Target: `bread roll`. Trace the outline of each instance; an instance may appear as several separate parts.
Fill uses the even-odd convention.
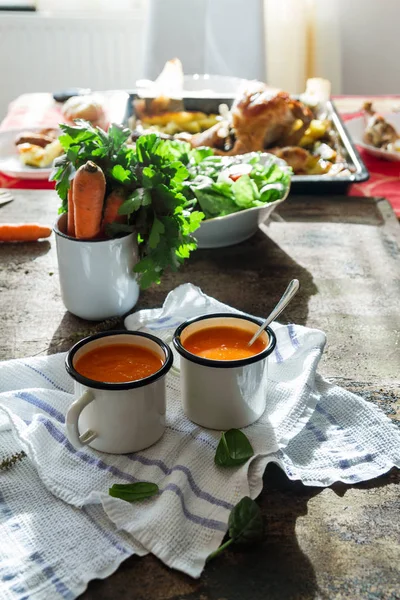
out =
[[[62,113],[67,122],[72,123],[76,119],[83,119],[89,121],[93,126],[105,127],[106,123],[105,111],[101,102],[97,97],[90,95],[86,96],[75,96],[68,99],[64,104],[62,108]]]

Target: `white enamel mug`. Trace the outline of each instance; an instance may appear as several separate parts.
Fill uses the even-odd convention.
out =
[[[77,447],[88,445],[99,451],[115,454],[131,453],[147,448],[159,440],[165,429],[166,398],[165,377],[172,365],[173,357],[170,348],[159,339],[149,334],[138,332],[112,331],[93,335],[78,342],[68,353],[66,359],[66,369],[75,382],[75,400],[68,410],[66,417],[67,436],[71,443]],[[163,361],[163,365],[157,372],[143,379],[121,383],[109,383],[92,380],[80,374],[75,368],[76,361],[87,352],[101,346],[111,346],[115,344],[130,344],[148,349],[156,354]]]
[[[139,286],[133,269],[138,260],[138,250],[136,240],[133,233],[117,238],[105,240],[80,240],[66,235],[67,215],[63,214],[58,219],[54,229],[56,240],[57,253],[61,294],[64,305],[73,314],[86,320],[101,320],[126,314],[135,306],[139,296]]]
[[[173,338],[173,344],[180,356],[180,373],[183,408],[187,417],[197,424],[210,429],[227,430],[233,428],[243,428],[257,421],[265,411],[268,392],[268,357],[275,348],[276,340],[274,332],[269,328],[260,336],[266,345],[265,350],[248,358],[230,361],[206,359],[193,354],[184,348],[185,341],[191,334],[204,329],[223,326],[240,328],[249,332],[249,341],[263,321],[251,317],[232,314],[220,313],[197,317],[185,322],[176,329]]]

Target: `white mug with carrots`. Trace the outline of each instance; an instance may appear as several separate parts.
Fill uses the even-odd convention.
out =
[[[73,314],[86,320],[101,320],[125,314],[136,304],[139,296],[139,286],[133,269],[139,258],[135,233],[128,233],[111,239],[106,237],[106,225],[118,221],[118,210],[123,201],[116,189],[106,197],[106,181],[102,171],[93,161],[89,161],[78,169],[74,179],[71,183],[68,195],[68,212],[60,215],[54,228],[56,241],[61,293],[64,305]]]

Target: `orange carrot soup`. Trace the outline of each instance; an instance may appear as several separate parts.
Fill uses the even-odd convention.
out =
[[[163,366],[163,361],[154,353],[149,349],[129,344],[111,344],[106,346],[102,346],[89,351],[79,358],[77,360],[74,366],[76,370],[82,375],[90,379],[101,382],[120,383],[139,380],[149,376],[158,371]]]
[[[205,358],[215,360],[235,360],[247,358],[260,353],[266,348],[266,344],[263,340],[259,338],[249,347],[247,346],[253,335],[252,333],[240,328],[225,326],[211,327],[200,330],[190,335],[183,343],[184,348],[193,354]]]

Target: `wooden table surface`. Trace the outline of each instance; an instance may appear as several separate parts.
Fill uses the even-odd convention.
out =
[[[321,374],[377,403],[396,422],[400,422],[400,228],[388,203],[380,199],[348,197],[306,198],[294,197],[288,199],[252,239],[240,245],[219,250],[197,251],[179,273],[166,275],[161,285],[142,293],[136,309],[160,306],[170,290],[183,282],[192,282],[208,294],[245,311],[262,316],[268,314],[292,277],[300,279],[301,291],[283,315],[282,320],[319,328],[327,333],[328,342],[320,367]],[[353,486],[338,484],[326,489],[306,487],[297,482],[290,482],[278,469],[271,466],[266,470],[264,489],[259,500],[268,525],[265,541],[258,549],[228,551],[209,564],[199,580],[193,580],[164,566],[152,556],[139,559],[131,557],[109,578],[92,582],[82,597],[86,600],[150,600],[266,600],[329,598],[399,598],[400,531],[399,522],[399,471],[395,470],[373,481]],[[65,311],[59,293],[54,235],[50,240],[32,244],[0,244],[0,359],[58,352],[68,349],[77,339],[97,330],[122,326],[122,321],[95,324],[83,321]],[[53,191],[12,190],[14,201],[0,208],[0,222],[36,221],[53,224],[59,203]]]

